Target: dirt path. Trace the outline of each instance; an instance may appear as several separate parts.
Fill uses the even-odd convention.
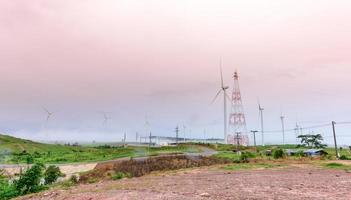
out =
[[[99,183],[87,185],[81,185],[65,190],[56,189],[31,196],[25,197],[21,199],[39,199],[46,200],[57,199],[61,200],[65,199],[84,200],[132,200],[147,199],[154,200],[161,199],[178,200],[216,199],[220,200],[233,199],[318,199],[351,199],[351,174],[344,171],[322,169],[311,166],[304,165],[303,167],[290,166],[286,168],[236,171],[225,171],[215,167],[161,173],[148,175],[140,178],[125,179],[118,181],[107,181]]]
[[[94,169],[97,164],[98,163],[84,163],[80,164],[62,164],[58,165],[62,173],[63,172],[66,176],[66,178],[69,178],[71,175],[86,171],[88,171]],[[19,174],[21,170],[24,170],[28,168],[28,165],[2,165],[4,166],[0,166],[0,168],[4,169],[6,173],[10,176],[14,175],[15,174]]]

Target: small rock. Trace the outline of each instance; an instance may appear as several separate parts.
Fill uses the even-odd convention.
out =
[[[199,195],[202,197],[208,197],[212,196],[208,193],[203,193]]]

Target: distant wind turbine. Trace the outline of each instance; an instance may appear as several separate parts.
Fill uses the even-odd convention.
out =
[[[105,113],[107,112],[102,112],[104,120],[103,119],[103,124],[106,124],[109,119],[111,119],[111,117],[107,117],[109,116]]]
[[[223,100],[224,122],[224,142],[226,145],[227,141],[227,103],[226,101],[228,97],[226,91],[229,87],[224,85],[222,69],[222,62],[220,59],[220,72],[221,82],[221,86],[219,90],[213,100],[211,104],[213,104],[217,98],[222,92],[223,94]]]
[[[262,143],[263,147],[265,145],[264,142],[264,124],[263,113],[264,109],[261,105],[258,99],[259,116],[261,121],[261,129]]]
[[[51,116],[55,113],[49,111],[48,109],[43,106],[42,107],[47,114],[46,123],[50,122],[48,121],[53,117]]]

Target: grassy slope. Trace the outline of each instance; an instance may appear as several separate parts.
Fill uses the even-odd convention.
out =
[[[9,136],[4,135],[0,135],[0,163],[25,163],[28,155],[21,153],[24,151],[29,154],[33,156],[35,161],[38,161],[46,163],[59,163],[82,162],[103,160],[107,160],[116,158],[134,156],[134,150],[130,148],[119,148],[103,149],[84,147],[77,147],[60,145],[52,144],[45,144],[22,139],[16,138]]]
[[[148,148],[146,147],[128,147],[102,148],[81,146],[77,147],[52,144],[45,144],[17,138],[0,134],[0,163],[12,164],[19,163],[26,163],[29,156],[28,154],[34,158],[34,162],[53,163],[65,163],[86,162],[110,160],[125,157],[135,157],[151,155],[156,155],[164,153],[200,152],[199,148],[193,145],[182,145],[175,147]]]

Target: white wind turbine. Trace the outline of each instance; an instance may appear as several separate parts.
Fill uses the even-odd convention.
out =
[[[49,135],[47,130],[47,126],[49,122],[50,119],[52,119],[52,117],[54,113],[54,112],[49,111],[48,109],[43,106],[42,107],[44,111],[45,111],[47,115],[44,127],[45,133],[46,136],[48,141],[50,140]]]
[[[226,145],[227,141],[227,104],[226,99],[227,101],[228,96],[226,92],[227,89],[229,89],[229,87],[224,85],[223,75],[222,70],[222,63],[220,59],[220,72],[221,82],[221,86],[219,90],[213,100],[212,103],[214,103],[218,96],[222,93],[223,93],[223,100],[224,122],[224,142]]]
[[[46,123],[47,124],[52,117],[51,117],[54,113],[49,111],[48,109],[43,106],[42,107],[47,114]]]
[[[107,122],[107,121],[111,119],[112,118],[108,116],[106,112],[102,112],[104,120],[103,119],[103,124],[104,126]]]

